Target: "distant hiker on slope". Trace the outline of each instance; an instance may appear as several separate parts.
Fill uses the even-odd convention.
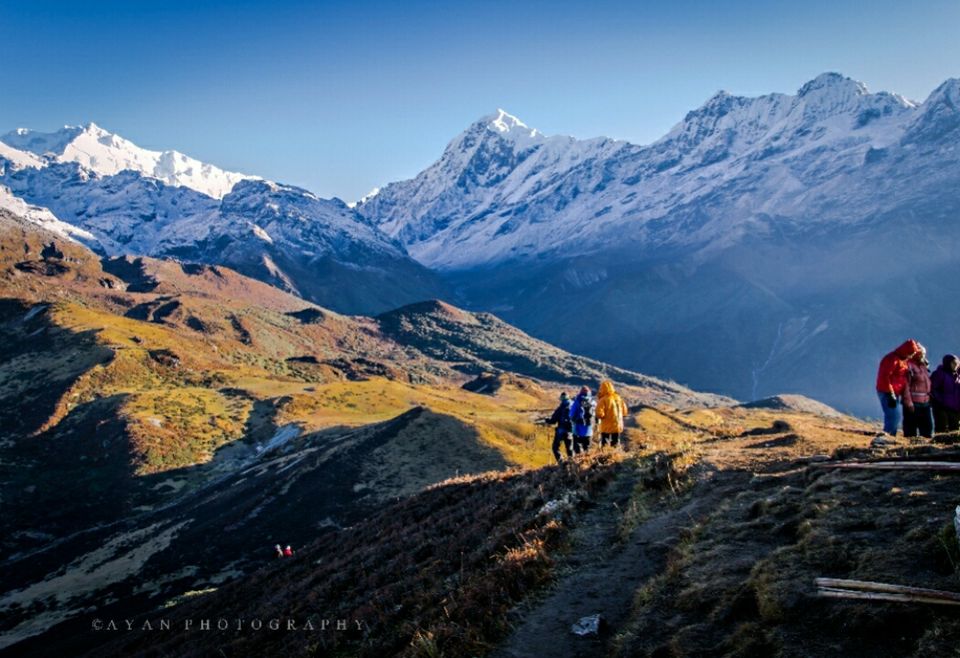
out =
[[[556,425],[552,447],[552,452],[558,464],[561,463],[562,459],[560,451],[561,444],[563,445],[568,459],[573,457],[571,435],[573,428],[571,419],[570,400],[566,392],[560,393],[560,402],[550,418],[545,421],[549,425]]]
[[[612,447],[618,447],[624,428],[624,417],[627,412],[627,406],[621,397],[617,394],[611,381],[605,380],[600,384],[596,409],[600,435],[600,448],[606,447],[608,439]]]
[[[936,433],[943,433],[960,431],[960,358],[952,354],[947,354],[942,358],[942,363],[931,376],[931,394]]]
[[[284,557],[292,557],[293,555],[293,551],[290,545],[287,545],[284,550],[283,553]]]
[[[276,545],[275,546],[275,554],[277,558],[282,558],[284,557],[284,553],[282,547],[278,544]]]
[[[901,418],[900,398],[903,394],[907,383],[908,361],[921,351],[919,343],[912,339],[906,341],[893,351],[884,356],[880,363],[876,384],[876,388],[883,412],[884,423],[883,432],[890,436],[896,436]],[[883,442],[881,435],[878,442]]]
[[[914,437],[918,435],[927,438],[933,438],[933,415],[930,402],[931,381],[925,349],[921,344],[921,350],[908,362],[907,381],[903,396],[903,429],[905,437]]]
[[[570,416],[573,423],[573,449],[575,454],[585,454],[589,449],[592,432],[593,420],[595,409],[595,402],[588,388],[583,386],[571,406]]]

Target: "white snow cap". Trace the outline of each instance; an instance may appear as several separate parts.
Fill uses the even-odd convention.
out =
[[[835,72],[825,72],[804,84],[798,91],[798,96],[804,96],[813,92],[823,90],[832,90],[860,95],[865,95],[869,93],[867,87],[864,83]]]
[[[536,129],[532,129],[519,119],[502,109],[498,109],[496,115],[491,115],[491,119],[489,122],[490,127],[502,133],[509,133],[514,132],[526,135],[531,138],[538,136],[540,134]]]
[[[346,204],[351,209],[363,204],[375,197],[380,193],[381,189],[380,187],[374,187],[372,190],[362,197],[357,201]]]
[[[0,141],[0,157],[11,163],[14,169],[20,169],[28,167],[35,168],[40,168],[46,165],[45,161],[41,158],[30,152],[17,149],[6,144]]]
[[[13,148],[59,162],[75,162],[103,176],[114,175],[125,170],[131,170],[173,186],[185,186],[212,197],[221,198],[229,192],[238,181],[255,177],[223,170],[189,157],[175,150],[153,151],[141,148],[129,141],[98,126],[92,122],[83,127],[69,126],[49,134],[20,128],[0,137],[0,141]]]

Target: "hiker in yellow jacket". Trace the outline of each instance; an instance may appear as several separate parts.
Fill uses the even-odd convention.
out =
[[[627,413],[627,406],[621,397],[617,394],[611,381],[607,380],[602,382],[599,389],[597,405],[595,415],[599,422],[600,442],[601,448],[605,446],[608,440],[613,447],[618,446],[624,429],[624,417]]]

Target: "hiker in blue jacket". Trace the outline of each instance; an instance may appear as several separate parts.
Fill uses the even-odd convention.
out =
[[[572,446],[571,433],[573,429],[570,411],[571,406],[569,397],[565,391],[560,396],[560,403],[552,415],[546,422],[551,425],[556,425],[556,429],[552,446],[552,451],[557,463],[561,463],[562,459],[560,451],[560,445],[563,444],[567,457],[572,458]]]
[[[573,450],[575,454],[585,454],[589,449],[593,426],[593,421],[595,410],[595,402],[588,387],[583,386],[570,408],[570,417],[573,424]]]

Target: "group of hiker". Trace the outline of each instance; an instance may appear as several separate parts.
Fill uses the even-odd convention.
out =
[[[274,548],[276,558],[293,557],[293,552],[292,548],[289,544],[283,549],[280,544],[276,544]]]
[[[568,459],[572,459],[574,455],[586,454],[590,448],[591,442],[595,429],[599,434],[599,444],[601,448],[608,446],[619,447],[624,429],[624,418],[627,413],[627,407],[621,396],[617,394],[611,381],[607,380],[600,384],[597,398],[593,398],[591,390],[585,385],[572,400],[566,392],[560,394],[560,403],[546,423],[552,425],[556,425],[552,447],[553,454],[558,463],[563,462],[562,446]]]
[[[935,434],[960,431],[960,358],[953,354],[946,354],[935,371],[931,375],[925,347],[911,338],[885,356],[880,363],[876,387],[883,413],[884,435],[896,436],[902,419],[904,437],[931,437]]]

